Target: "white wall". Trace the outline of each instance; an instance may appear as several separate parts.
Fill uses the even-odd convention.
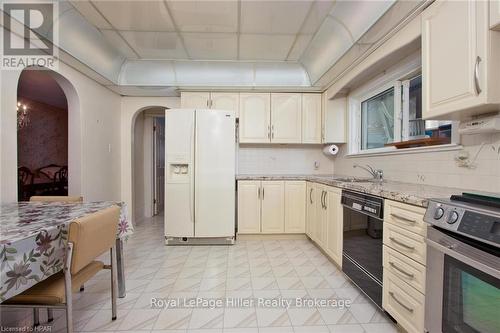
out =
[[[325,156],[322,151],[323,145],[314,145],[310,146],[306,145],[240,145],[238,156],[238,174],[333,174],[334,170],[334,159],[330,157]],[[315,160],[319,162],[319,168],[315,169],[314,164]]]
[[[84,195],[85,200],[120,200],[120,96],[114,93],[65,64],[60,63],[57,73],[63,77],[55,77],[61,85],[66,94],[72,90],[76,96],[68,96],[69,116],[69,188],[70,194]],[[0,71],[1,92],[0,107],[0,155],[1,159],[0,180],[0,202],[17,201],[17,131],[15,106],[17,101],[17,87],[20,71]],[[79,179],[75,179],[75,175],[79,175]]]
[[[132,220],[135,215],[133,205],[133,161],[132,157],[133,139],[133,126],[136,116],[142,111],[153,106],[157,106],[167,108],[180,108],[180,97],[122,97],[121,102],[121,152],[121,200],[127,204],[129,209],[129,215]]]

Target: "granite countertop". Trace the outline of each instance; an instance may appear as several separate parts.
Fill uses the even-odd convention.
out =
[[[341,178],[349,178],[349,176],[333,175],[237,175],[236,180],[304,180],[351,190],[378,196],[388,199],[422,207],[427,207],[429,198],[448,198],[453,194],[460,194],[467,191],[456,188],[441,187],[421,184],[408,183],[386,180],[382,184],[371,182],[349,182],[338,180]]]

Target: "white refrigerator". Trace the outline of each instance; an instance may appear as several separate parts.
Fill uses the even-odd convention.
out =
[[[235,116],[233,111],[214,110],[174,109],[166,110],[165,125],[166,174],[165,181],[165,234],[166,244],[213,243],[233,243],[235,232],[235,152],[236,145]]]

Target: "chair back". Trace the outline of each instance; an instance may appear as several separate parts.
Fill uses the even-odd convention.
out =
[[[32,184],[33,182],[34,175],[29,168],[25,167],[19,167],[18,170],[18,181],[21,185],[25,185]]]
[[[70,270],[71,274],[75,274],[94,260],[99,256],[109,250],[114,246],[117,232],[120,213],[120,208],[115,205],[75,220],[69,224],[68,242],[73,243],[73,249]]]
[[[31,202],[59,202],[72,203],[83,202],[83,197],[81,196],[33,196],[29,198]]]

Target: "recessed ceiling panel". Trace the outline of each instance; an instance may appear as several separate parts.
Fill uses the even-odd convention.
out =
[[[296,39],[294,44],[286,60],[291,61],[297,61],[301,56],[311,40],[313,36],[312,34],[301,34],[296,36]]]
[[[170,16],[163,1],[93,1],[94,4],[105,17],[116,29],[121,30],[144,31],[173,31],[174,29]]]
[[[101,32],[104,36],[111,44],[113,46],[119,51],[128,59],[136,59],[139,57],[124,40],[119,34],[117,31],[113,30],[101,30]]]
[[[103,17],[92,5],[89,1],[72,1],[70,2],[77,11],[87,20],[93,25],[98,28],[103,29],[110,29],[111,27],[107,21]]]
[[[164,32],[140,32],[122,31],[121,34],[133,48],[133,49],[137,51],[142,58],[147,59],[187,59],[187,55],[184,49],[181,41],[177,34],[178,33]]]
[[[241,33],[294,34],[298,33],[304,21],[312,3],[312,0],[308,1],[241,1]]]
[[[287,56],[295,38],[295,35],[275,35],[253,34],[242,34],[240,37],[240,60],[277,60],[284,61]]]
[[[185,32],[236,32],[238,28],[238,1],[168,1],[168,6],[179,30]]]
[[[191,58],[199,60],[236,60],[237,56],[237,35],[229,33],[183,33],[182,35],[189,54]]]

